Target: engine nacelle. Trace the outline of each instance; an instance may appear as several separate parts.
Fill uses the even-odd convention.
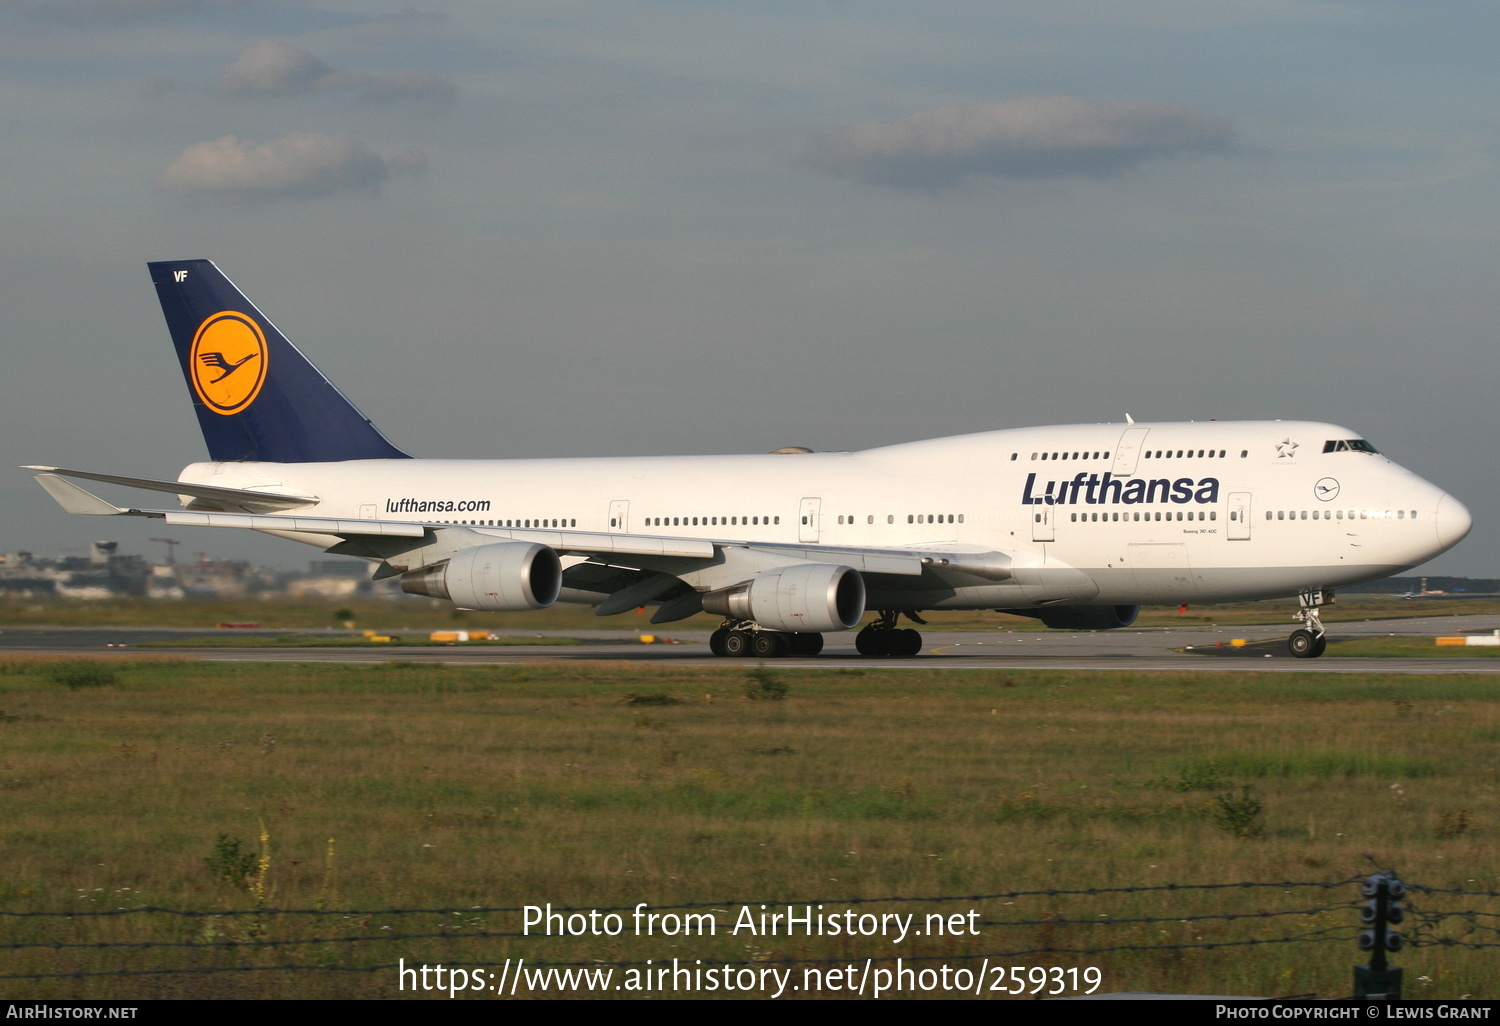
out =
[[[401,575],[401,588],[404,592],[449,600],[461,608],[491,611],[522,611],[547,607],[555,602],[560,592],[562,571],[560,559],[554,550],[541,544],[521,542],[501,542],[463,550],[444,562]]]
[[[1139,606],[1094,606],[1080,605],[1008,610],[1002,610],[1013,614],[1037,618],[1048,628],[1070,630],[1103,630],[1127,627],[1134,623],[1139,613]]]
[[[857,625],[865,612],[865,587],[861,575],[851,567],[829,564],[798,564],[764,571],[745,584],[703,596],[704,611],[745,620],[752,620],[763,627],[774,630],[815,633],[847,630]]]

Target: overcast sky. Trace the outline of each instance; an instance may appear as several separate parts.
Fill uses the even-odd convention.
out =
[[[790,444],[847,450],[947,434],[1047,423],[1286,418],[1340,422],[1471,506],[1476,530],[1431,572],[1498,577],[1497,257],[1500,4],[1272,0],[1048,0],[1044,2],[451,2],[412,0],[0,0],[0,352],[0,439],[6,467],[32,462],[166,478],[205,453],[145,266],[150,259],[213,258],[398,445],[417,455],[476,457],[755,452]],[[1,547],[50,555],[100,536],[158,558],[160,526],[65,516],[21,470],[0,473]],[[317,551],[237,532],[176,528],[186,550],[299,566]]]

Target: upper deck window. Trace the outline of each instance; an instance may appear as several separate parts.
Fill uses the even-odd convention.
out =
[[[1352,439],[1348,440],[1326,440],[1323,449],[1324,453],[1344,451],[1354,451],[1374,454],[1378,452],[1368,441],[1361,439]]]

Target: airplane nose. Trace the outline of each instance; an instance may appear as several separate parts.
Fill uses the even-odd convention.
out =
[[[1436,531],[1438,540],[1444,550],[1453,547],[1471,531],[1472,521],[1470,513],[1462,503],[1450,495],[1445,494],[1439,502],[1436,513]]]

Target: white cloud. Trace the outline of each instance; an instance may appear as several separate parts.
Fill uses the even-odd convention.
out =
[[[345,90],[356,92],[362,99],[381,100],[415,99],[443,103],[450,101],[456,90],[452,82],[444,77],[426,72],[402,70],[386,74],[366,74],[332,67],[311,53],[277,40],[261,40],[247,47],[232,65],[222,72],[218,86],[225,92],[244,95]]]
[[[318,196],[346,190],[376,191],[393,173],[425,171],[427,159],[418,151],[408,151],[391,158],[381,157],[352,136],[294,133],[264,144],[256,144],[231,135],[186,147],[156,183],[167,191],[184,195],[205,195],[223,199],[249,201],[302,196]]]
[[[1186,153],[1225,150],[1231,143],[1229,120],[1182,107],[1146,100],[1099,101],[1069,96],[1035,96],[997,102],[950,105],[926,110],[892,121],[871,120],[857,123],[811,145],[805,158],[812,167],[837,175],[895,187],[931,188],[948,186],[970,177],[1026,178],[1116,174],[1150,159]]]
[[[334,69],[310,53],[276,40],[262,40],[248,46],[233,64],[221,73],[219,87],[227,92],[246,93],[299,91],[316,88],[320,82],[335,74]]]

